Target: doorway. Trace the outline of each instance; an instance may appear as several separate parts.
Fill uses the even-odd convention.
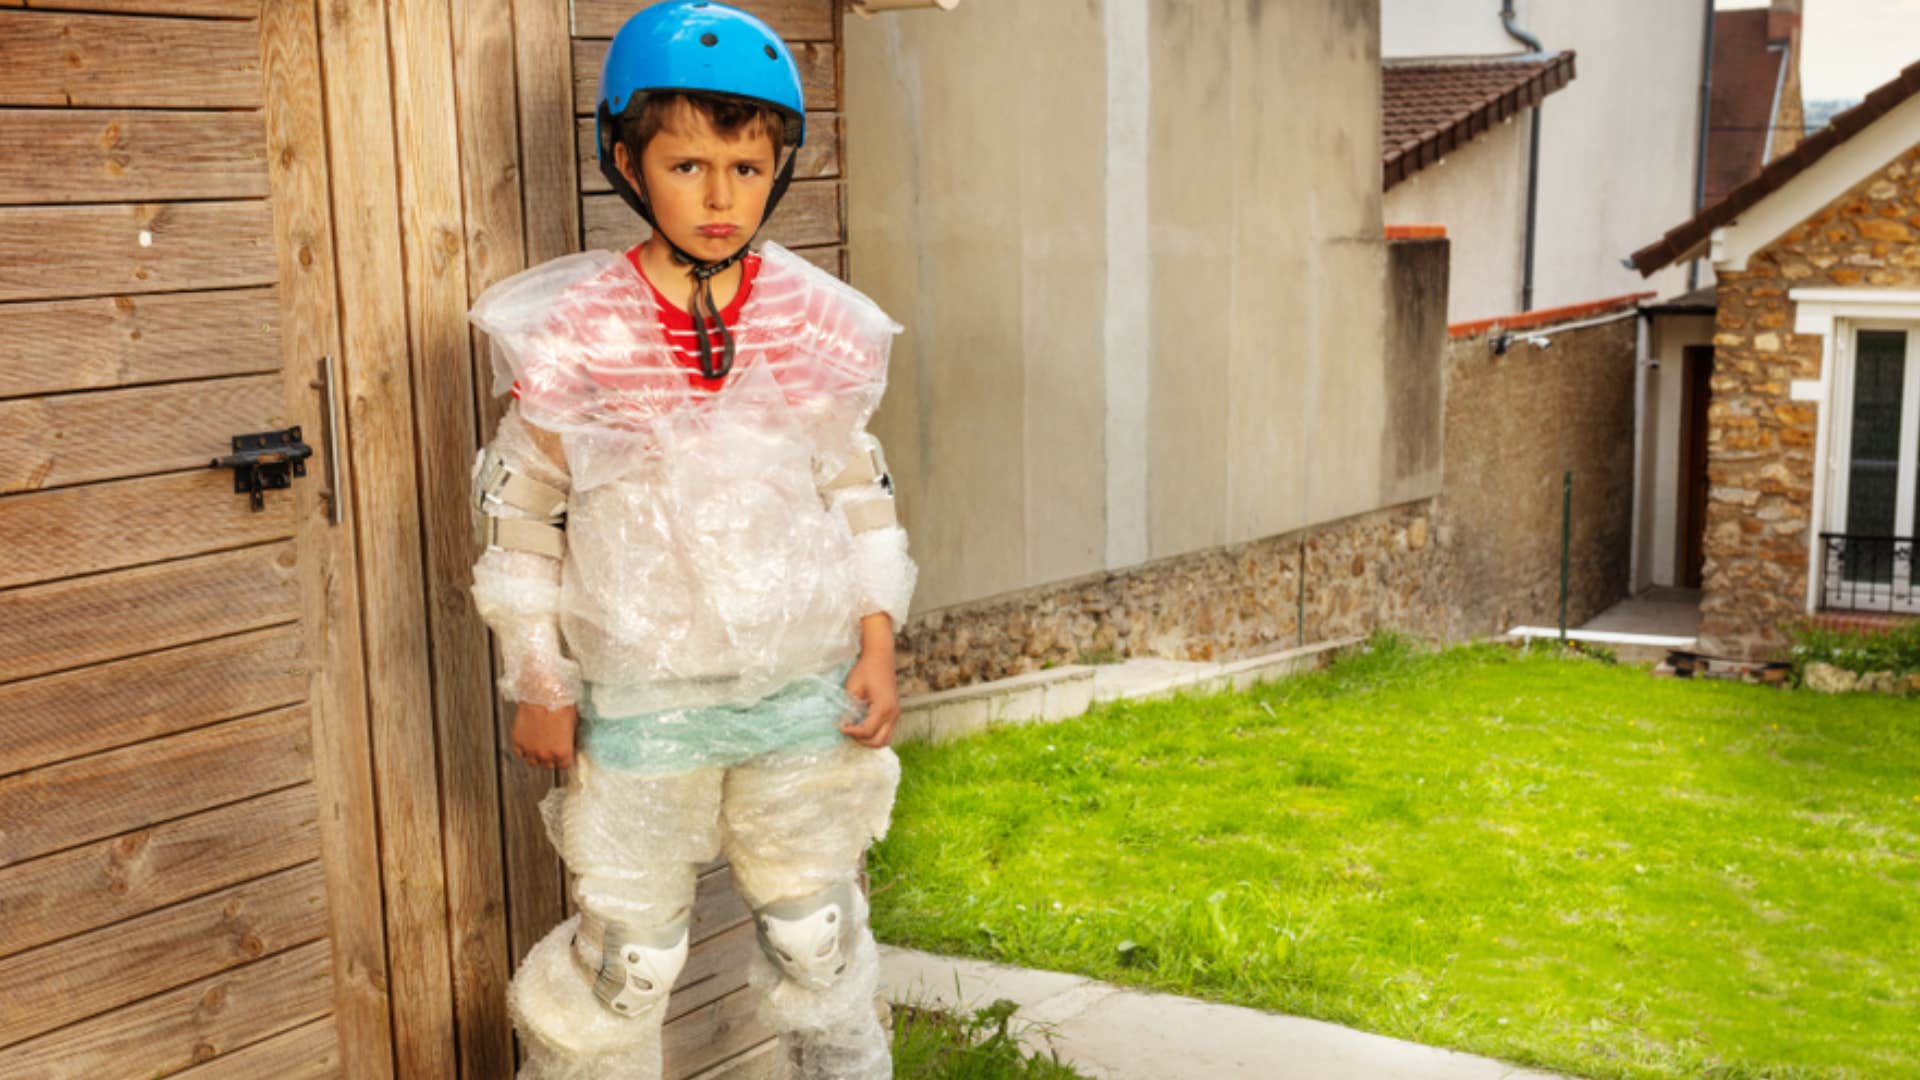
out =
[[[1681,557],[1678,573],[1679,585],[1684,588],[1701,589],[1704,563],[1704,536],[1709,485],[1708,468],[1708,408],[1711,402],[1711,379],[1714,368],[1714,348],[1710,345],[1690,345],[1683,348],[1680,454],[1682,471],[1680,480],[1681,500]]]

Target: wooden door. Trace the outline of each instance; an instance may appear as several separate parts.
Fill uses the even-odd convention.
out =
[[[0,1076],[392,1076],[378,854],[373,819],[351,500],[330,489],[346,448],[324,375],[339,338],[315,9],[312,0],[63,0],[53,12],[0,0]],[[288,489],[264,491],[259,510],[210,459],[233,452],[232,436],[295,427],[313,455]]]

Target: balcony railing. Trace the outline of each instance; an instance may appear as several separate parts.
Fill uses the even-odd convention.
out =
[[[1825,533],[1819,534],[1823,553],[1821,610],[1832,611],[1920,612],[1920,582],[1915,581],[1915,538]]]

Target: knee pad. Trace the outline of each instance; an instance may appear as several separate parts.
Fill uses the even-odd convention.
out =
[[[756,933],[763,950],[788,980],[815,990],[827,988],[846,969],[852,954],[857,915],[852,882],[842,882],[801,898],[770,903],[754,910]]]
[[[583,975],[589,980],[595,997],[617,1014],[628,1017],[641,1015],[651,1006],[664,1001],[688,958],[690,914],[663,926],[646,929],[599,917],[584,910],[573,941],[573,956]]]

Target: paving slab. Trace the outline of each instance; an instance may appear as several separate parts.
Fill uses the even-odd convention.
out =
[[[943,742],[992,727],[1032,723],[1050,723],[1080,715],[1094,704],[1118,699],[1145,700],[1185,693],[1202,694],[1231,689],[1245,690],[1256,683],[1318,668],[1340,653],[1362,645],[1364,638],[1347,637],[1300,647],[1282,648],[1221,662],[1184,661],[1141,656],[1110,664],[1063,666],[902,699],[895,740]]]
[[[1103,1080],[1276,1080],[1280,1078],[1365,1078],[1383,1080],[1556,1080],[1556,1074],[1526,1069],[1493,1059],[1426,1046],[1317,1021],[1167,994],[1138,991],[1068,974],[1026,969],[882,945],[882,994],[891,1002],[955,1011],[978,1008],[1005,997],[1020,1006],[1008,1026],[1028,1053],[1055,1054],[1079,1072]]]

